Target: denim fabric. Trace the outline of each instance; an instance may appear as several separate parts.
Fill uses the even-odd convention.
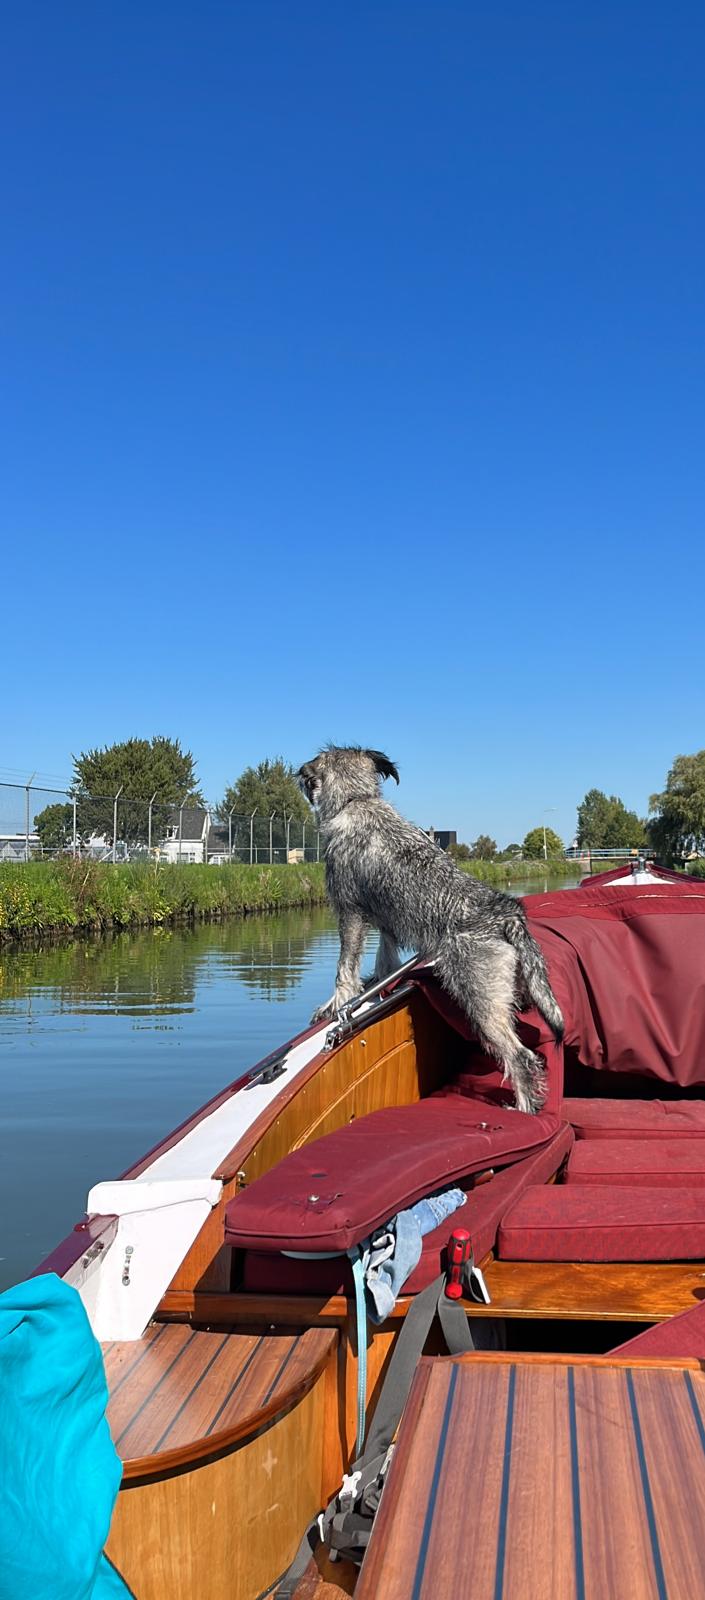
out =
[[[447,1217],[465,1203],[466,1193],[455,1188],[420,1201],[395,1217],[362,1245],[362,1256],[370,1321],[381,1324],[391,1312],[404,1284],[420,1259],[423,1235],[435,1229]]]

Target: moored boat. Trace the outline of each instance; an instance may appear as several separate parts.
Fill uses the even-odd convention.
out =
[[[696,1517],[673,1544],[667,1537],[669,1488],[648,1476],[657,1430],[675,1429],[694,1475],[705,1440],[699,1357],[705,1356],[705,1166],[705,885],[644,866],[603,875],[577,890],[528,897],[525,904],[567,1023],[561,1045],[534,1011],[523,1013],[519,1029],[546,1062],[547,1098],[538,1117],[516,1112],[498,1067],[478,1047],[432,971],[414,964],[281,1048],[204,1106],[117,1181],[98,1182],[88,1197],[87,1215],[41,1267],[77,1289],[103,1350],[110,1395],[108,1418],[124,1472],[107,1551],[139,1600],[257,1600],[277,1592],[306,1527],[335,1494],[374,1420],[388,1364],[414,1306],[447,1271],[448,1243],[460,1224],[470,1238],[479,1281],[461,1272],[459,1305],[476,1349],[443,1357],[441,1329],[430,1326],[363,1568],[312,1555],[300,1594],[403,1595],[682,1594],[705,1574],[705,1541]],[[396,1217],[453,1185],[467,1196],[459,1211],[430,1229],[383,1322],[371,1322],[365,1244]],[[602,1469],[606,1443],[583,1419],[608,1394],[622,1448],[621,1499],[601,1509],[633,1530],[630,1591],[612,1537],[597,1538],[591,1525],[587,1489]],[[460,1547],[445,1537],[466,1460],[483,1428],[482,1469],[467,1467],[473,1521],[490,1530],[471,1578],[460,1572]],[[550,1469],[554,1502],[551,1558],[525,1570],[520,1589],[517,1562],[536,1533],[515,1481],[538,1486]],[[673,1373],[690,1375],[685,1402]],[[652,1374],[643,1395],[635,1371]]]

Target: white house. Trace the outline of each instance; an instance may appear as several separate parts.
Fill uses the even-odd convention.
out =
[[[202,807],[184,807],[174,809],[170,814],[165,836],[160,842],[158,849],[159,858],[168,862],[193,863],[202,863],[207,859],[206,846],[210,825],[210,815],[207,809]]]

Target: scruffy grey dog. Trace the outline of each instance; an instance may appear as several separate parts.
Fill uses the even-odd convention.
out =
[[[378,981],[400,965],[399,946],[436,960],[435,970],[444,988],[462,1008],[485,1047],[499,1060],[513,1086],[518,1109],[532,1113],[539,1111],[546,1093],[540,1059],[520,1041],[515,1029],[515,1006],[531,1000],[560,1039],[564,1021],[550,987],[542,952],[530,933],[519,901],[466,875],[421,831],[381,798],[381,779],[399,779],[395,764],[378,750],[329,746],[299,769],[300,784],[316,811],[325,840],[327,890],[339,920],[341,945],[334,996],[314,1013],[314,1022],[328,1017],[361,991],[360,965],[366,933],[373,927],[381,934],[373,980]]]

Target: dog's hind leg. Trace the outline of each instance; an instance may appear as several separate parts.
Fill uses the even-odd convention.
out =
[[[545,1074],[540,1059],[522,1043],[514,1028],[514,1000],[516,980],[516,957],[512,948],[503,942],[488,942],[464,933],[448,935],[439,948],[436,971],[441,983],[461,1007],[471,1022],[480,1042],[499,1061],[512,1084],[518,1109],[533,1114],[541,1110],[546,1094]]]
[[[341,912],[339,918],[341,946],[336,976],[336,986],[332,998],[314,1011],[311,1021],[315,1022],[329,1019],[344,1005],[361,992],[362,986],[360,967],[367,929],[367,925],[358,913]]]

